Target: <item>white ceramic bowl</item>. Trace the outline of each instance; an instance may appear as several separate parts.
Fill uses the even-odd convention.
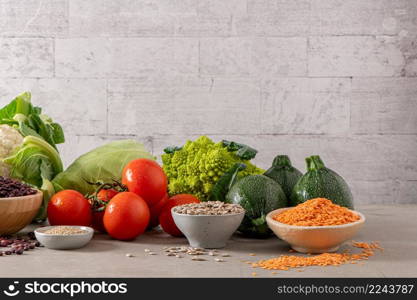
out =
[[[292,248],[298,252],[307,253],[318,253],[333,252],[338,250],[341,244],[350,239],[362,228],[365,222],[365,216],[359,212],[353,210],[352,212],[360,216],[360,220],[355,222],[342,225],[326,226],[297,226],[285,224],[274,220],[273,216],[291,208],[291,207],[274,210],[267,214],[266,220],[268,225],[277,236],[290,244]]]
[[[0,198],[0,235],[7,234],[12,234],[17,232],[22,229],[31,222],[36,215],[42,203],[43,195],[41,191],[38,191],[37,194],[18,197]]]
[[[244,212],[238,214],[220,215],[194,215],[180,214],[173,211],[173,208],[171,211],[175,223],[180,230],[186,237],[192,247],[203,248],[221,248],[225,247],[227,242],[240,225],[245,214]]]
[[[74,234],[70,235],[52,234],[46,234],[43,232],[58,226],[50,226],[38,228],[34,231],[36,236],[37,240],[47,248],[61,250],[82,248],[89,243],[93,236],[94,231],[92,228],[84,226],[72,226],[62,225],[68,227],[72,227],[78,229],[84,230],[86,233]]]

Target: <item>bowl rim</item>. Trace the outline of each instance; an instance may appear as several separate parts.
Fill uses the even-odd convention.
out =
[[[36,194],[32,194],[23,196],[13,197],[0,198],[0,201],[5,201],[16,200],[14,201],[23,200],[27,200],[29,198],[34,197],[40,195],[44,196],[43,195],[43,192],[41,190],[34,188],[32,188],[38,192]]]
[[[245,211],[244,211],[240,213],[229,214],[221,215],[211,215],[203,214],[195,215],[185,214],[179,213],[174,211],[175,206],[171,208],[171,213],[177,215],[181,216],[194,217],[224,217],[244,215],[247,212]]]
[[[91,234],[94,233],[94,229],[88,226],[70,225],[51,225],[49,226],[39,227],[34,230],[35,234],[37,234],[43,237],[75,237],[86,236]],[[60,234],[47,234],[43,232],[43,231],[56,227],[60,227],[60,226],[77,228],[78,229],[84,230],[87,232],[85,233],[80,233],[68,235]]]
[[[280,212],[293,208],[294,207],[284,207],[286,208],[282,208],[274,210],[268,213],[266,217],[267,222],[270,223],[274,224],[278,226],[283,227],[294,229],[305,230],[329,229],[341,229],[350,227],[365,223],[366,219],[366,217],[361,212],[349,209],[349,211],[353,212],[354,213],[360,217],[361,218],[357,221],[345,224],[337,225],[312,226],[303,226],[291,225],[283,223],[280,222],[273,219],[272,216]]]

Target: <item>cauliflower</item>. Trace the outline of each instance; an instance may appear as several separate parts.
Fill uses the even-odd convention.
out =
[[[181,148],[169,148],[172,150],[167,152],[171,152],[162,155],[163,168],[169,180],[169,184],[168,188],[171,195],[186,193],[192,194],[196,196],[202,201],[207,201],[214,185],[224,173],[237,163],[244,163],[247,167],[245,170],[241,171],[239,176],[245,176],[251,174],[261,174],[265,171],[252,164],[247,160],[243,160],[237,156],[235,152],[228,150],[222,142],[215,143],[206,136],[202,136],[194,141],[187,141],[185,145]]]
[[[11,155],[13,151],[23,143],[23,138],[21,134],[20,134],[18,130],[8,125],[2,124],[4,125],[0,125],[0,176],[8,176],[10,170],[9,166],[2,161],[5,158]]]

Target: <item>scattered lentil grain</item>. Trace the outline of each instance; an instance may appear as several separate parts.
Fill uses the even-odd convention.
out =
[[[374,250],[383,250],[377,242],[370,243],[358,242],[353,242],[352,245],[357,248],[361,248],[363,250],[359,253],[354,254],[344,253],[324,253],[313,256],[308,256],[282,255],[276,258],[265,260],[261,260],[255,263],[252,263],[252,267],[258,267],[271,270],[288,270],[294,268],[313,266],[337,266],[355,261],[365,260],[374,255]]]

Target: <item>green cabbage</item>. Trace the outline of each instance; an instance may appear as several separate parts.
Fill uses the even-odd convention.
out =
[[[85,194],[93,193],[96,187],[89,183],[104,182],[110,182],[113,180],[120,180],[124,166],[132,160],[140,158],[155,159],[145,148],[143,145],[133,140],[122,140],[109,143],[97,148],[81,156],[77,159],[63,172],[57,175],[52,182],[56,191],[67,189],[73,189]]]

